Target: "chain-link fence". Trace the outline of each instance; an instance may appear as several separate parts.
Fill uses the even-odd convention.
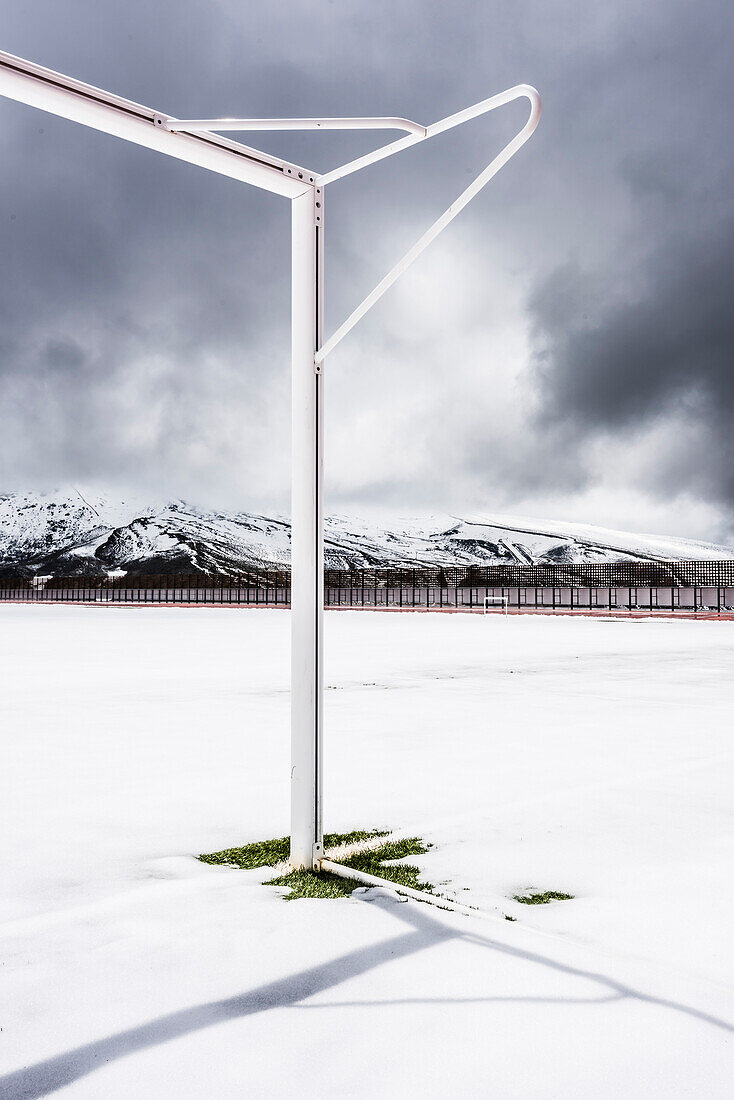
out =
[[[734,561],[638,561],[583,564],[503,565],[460,567],[339,570],[325,570],[325,606],[330,607],[417,608],[496,610],[506,607],[549,610],[582,609],[674,610],[683,609],[722,611],[734,609]],[[261,568],[248,570],[233,576],[197,574],[147,574],[98,577],[69,577],[7,576],[0,580],[0,601],[38,601],[174,604],[238,604],[248,606],[288,607],[290,602],[290,570]]]

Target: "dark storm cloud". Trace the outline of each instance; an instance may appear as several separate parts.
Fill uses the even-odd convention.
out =
[[[633,301],[607,309],[602,306],[595,324],[577,310],[587,297],[581,272],[576,268],[552,274],[535,295],[533,303],[541,332],[550,344],[542,371],[545,394],[544,417],[548,419],[572,419],[586,432],[602,428],[612,431],[663,415],[690,398],[710,416],[729,417],[734,409],[734,275],[732,268],[734,233],[730,225],[723,225],[714,241],[676,242],[653,257],[647,269],[647,285],[636,292]]]
[[[632,433],[651,422],[679,417],[700,423],[708,444],[694,462],[686,463],[685,437],[653,475],[661,488],[684,487],[734,505],[734,270],[734,225],[727,220],[711,228],[706,237],[676,234],[650,258],[630,300],[608,307],[600,297],[603,288],[596,288],[591,297],[582,272],[576,266],[553,273],[536,292],[532,302],[544,351],[539,358],[543,423],[564,426],[568,444],[575,438],[580,442],[596,433]]]
[[[578,460],[591,439],[623,438],[658,417],[671,416],[711,433],[708,452],[654,456],[642,476],[651,494],[665,494],[676,477],[711,499],[731,501],[731,454],[725,422],[731,409],[727,261],[734,221],[726,131],[731,31],[728,8],[659,1],[652,4],[506,3],[273,2],[163,3],[5,0],[1,47],[178,116],[248,115],[403,114],[426,123],[522,80],[537,84],[544,98],[544,120],[530,143],[433,251],[473,305],[460,322],[439,293],[410,305],[410,284],[400,300],[394,291],[334,357],[329,414],[374,477],[340,485],[341,497],[448,506],[472,499],[579,489],[599,474]],[[288,402],[288,212],[286,202],[12,103],[1,103],[0,457],[5,485],[81,478],[216,495],[225,474],[244,505],[287,500]],[[333,328],[523,121],[525,107],[517,105],[334,186],[328,196],[328,329]],[[528,418],[510,440],[489,426],[502,354],[491,351],[499,324],[495,304],[511,286],[516,330],[533,333],[538,358],[521,379]],[[264,147],[307,165],[325,169],[375,145],[374,135],[269,135]],[[392,409],[419,410],[418,423],[406,420],[402,449],[379,427],[386,393]],[[443,311],[449,340],[442,344],[422,321]],[[477,385],[476,345],[486,345],[486,384]],[[335,471],[349,465],[338,445],[329,455]],[[394,458],[391,472],[376,466],[386,448]],[[266,449],[274,455],[272,480],[264,477]],[[432,439],[422,465],[420,432]],[[378,428],[363,432],[360,415]]]
[[[719,119],[709,103],[709,111],[701,113],[696,141],[688,131],[689,146],[677,141],[681,155],[675,159],[668,150],[621,158],[620,173],[639,216],[638,241],[608,257],[603,270],[585,269],[580,256],[552,272],[537,286],[529,302],[539,349],[536,370],[540,399],[539,423],[563,430],[571,451],[596,435],[631,437],[657,423],[671,426],[672,445],[641,475],[663,492],[686,490],[734,506],[734,440],[731,433],[734,404],[734,206],[731,190],[732,158],[729,145],[719,147]],[[680,433],[680,424],[695,430]]]

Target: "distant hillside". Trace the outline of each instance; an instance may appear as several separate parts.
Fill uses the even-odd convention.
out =
[[[117,569],[132,573],[199,572],[230,575],[251,568],[288,565],[290,557],[290,526],[287,519],[244,512],[228,513],[198,508],[179,500],[161,506],[74,489],[50,493],[17,492],[0,496],[0,575],[24,573],[65,575],[104,575]],[[734,548],[676,538],[632,534],[588,526],[497,516],[467,517],[442,515],[413,518],[384,528],[353,517],[333,516],[326,519],[326,565],[333,568],[415,565],[524,564],[645,560],[658,558],[712,560],[734,558]]]

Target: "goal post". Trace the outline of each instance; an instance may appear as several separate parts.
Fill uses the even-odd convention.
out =
[[[0,95],[288,198],[292,204],[291,266],[292,276],[292,442],[291,848],[290,861],[295,868],[317,866],[323,849],[322,814],[323,637],[323,470],[324,362],[327,356],[428,246],[526,142],[540,122],[540,97],[533,87],[521,84],[427,126],[402,118],[178,119],[0,51]],[[527,122],[373,289],[326,341],[323,333],[325,198],[326,185],[522,97],[530,102]],[[225,131],[393,129],[405,132],[402,137],[323,175],[222,136]]]
[[[485,614],[489,611],[492,606],[501,605],[505,615],[508,615],[509,597],[504,595],[497,596],[495,595],[485,595],[484,597],[483,610]]]
[[[315,224],[315,197],[308,193],[292,202],[292,357],[291,586],[291,861],[294,866],[308,867],[322,855],[323,829],[322,825],[323,659],[324,557],[323,536],[323,373],[314,367],[314,354],[322,338],[323,312],[323,222]]]

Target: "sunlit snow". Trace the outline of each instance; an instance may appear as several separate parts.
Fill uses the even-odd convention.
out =
[[[734,965],[731,952],[734,835],[731,816],[734,623],[344,612],[326,615],[325,822],[328,830],[382,826],[422,835],[436,847],[420,861],[430,882],[497,917],[481,921],[371,894],[342,901],[284,901],[278,889],[259,885],[265,874],[204,866],[195,854],[287,833],[289,757],[289,615],[281,610],[0,606],[3,738],[0,808],[2,847],[0,1097],[36,1097],[63,1086],[73,1098],[408,1097],[724,1097],[730,1095]],[[526,889],[564,891],[575,899],[530,909],[509,899]]]

